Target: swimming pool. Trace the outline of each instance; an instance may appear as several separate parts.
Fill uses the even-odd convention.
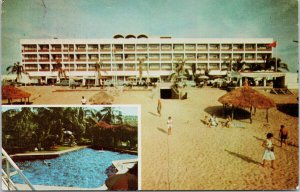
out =
[[[113,160],[133,159],[138,157],[135,155],[123,154],[116,152],[106,151],[102,151],[94,150],[89,148],[85,148],[77,151],[67,153],[57,158],[49,159],[45,161],[41,160],[28,161],[16,162],[16,163],[26,176],[33,185],[39,185],[62,186],[70,187],[91,188],[96,188],[102,186],[107,176],[104,171],[111,165]],[[11,178],[16,183],[24,183],[20,176],[16,175]]]

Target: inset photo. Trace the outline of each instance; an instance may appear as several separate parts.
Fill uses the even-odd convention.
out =
[[[107,106],[96,106],[70,106],[66,107],[60,106],[6,106],[2,107],[2,162],[3,174],[2,190],[136,190],[140,189],[140,163],[139,150],[140,110],[139,105]]]

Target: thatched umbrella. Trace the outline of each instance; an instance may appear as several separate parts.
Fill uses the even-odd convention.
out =
[[[25,104],[26,104],[26,100],[28,97],[28,101],[29,103],[29,98],[31,95],[31,94],[24,91],[13,86],[5,85],[6,86],[2,86],[2,99],[8,99],[8,103],[11,104],[13,99],[21,99],[21,102],[23,98],[25,100]]]
[[[266,118],[268,123],[268,109],[276,106],[275,102],[270,98],[269,98],[255,90],[249,86],[246,85],[242,87],[234,90],[220,97],[218,100],[220,102],[224,105],[231,105],[233,109],[234,107],[245,108],[250,108],[250,121],[252,124],[252,107],[260,109],[266,109],[267,113]],[[232,111],[232,120],[233,118],[233,110]]]

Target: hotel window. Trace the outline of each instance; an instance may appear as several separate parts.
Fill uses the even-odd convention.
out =
[[[198,68],[203,69],[207,69],[207,63],[198,63]]]
[[[25,52],[28,51],[36,51],[37,50],[37,46],[35,45],[23,45],[23,49]]]
[[[69,44],[64,44],[63,47],[63,51],[67,51],[65,52],[70,51],[74,51],[74,45],[72,44],[73,45]]]
[[[28,61],[33,61],[37,59],[37,55],[33,54],[28,54],[30,55],[24,55],[24,59]]]
[[[140,51],[146,51],[147,49],[147,44],[137,44],[136,47],[137,50]]]
[[[212,50],[219,50],[220,49],[220,45],[218,44],[211,44],[209,46],[211,51]]]
[[[77,64],[77,70],[86,70],[87,68],[86,69],[86,64]]]
[[[52,49],[52,51],[61,51],[61,45],[51,45]]]
[[[207,54],[197,54],[197,59],[200,60],[207,60],[208,56]]]
[[[264,59],[272,57],[271,56],[271,54],[257,54],[257,60],[263,60]]]
[[[126,44],[128,45],[124,45],[124,50],[127,51],[134,51],[135,49],[135,45],[133,44]]]
[[[114,56],[116,61],[123,61],[123,54],[115,54]]]
[[[134,61],[135,59],[135,55],[133,54],[125,54],[124,57],[126,61]]]
[[[172,70],[172,63],[162,63],[161,66],[161,70]]]
[[[217,63],[210,63],[209,66],[210,69],[219,69],[219,64]]]
[[[49,55],[45,54],[40,54],[39,56],[41,61],[42,60],[48,61],[49,59]]]
[[[210,60],[219,60],[220,56],[219,58],[219,54],[210,54]]]
[[[244,49],[244,45],[242,44],[233,44],[233,50],[236,51],[243,51]]]
[[[40,51],[49,51],[49,45],[39,45],[40,49]]]
[[[98,45],[96,44],[90,44],[92,45],[88,45],[88,51],[98,51]]]
[[[245,60],[254,60],[255,58],[255,54],[245,54]]]
[[[233,59],[243,59],[243,54],[233,54]]]
[[[77,51],[85,51],[86,47],[86,45],[82,44],[78,45],[76,45]]]
[[[172,60],[172,55],[170,54],[161,54],[161,60]]]
[[[159,54],[149,54],[149,60],[159,60],[160,58]]]
[[[149,65],[149,69],[152,70],[160,70],[160,64],[158,63],[150,63]]]
[[[172,49],[172,45],[170,44],[162,44],[161,46],[161,50],[164,51],[171,51]]]
[[[189,60],[195,60],[196,58],[196,54],[186,54],[186,59]]]
[[[183,51],[184,49],[184,45],[182,44],[174,44],[173,46],[173,50],[176,51]]]
[[[196,49],[196,45],[194,44],[186,44],[185,46],[185,50],[190,51],[194,51]]]
[[[248,51],[255,51],[255,44],[245,44],[245,50]]]
[[[89,56],[89,60],[98,60],[99,59],[97,54],[90,54]]]
[[[25,71],[37,71],[38,69],[38,65],[36,64],[26,64],[25,67]]]
[[[184,54],[174,54],[173,58],[176,60],[177,59],[184,59]]]
[[[226,60],[231,58],[231,54],[222,54],[221,57],[223,60]]]
[[[101,51],[110,51],[110,44],[101,44],[100,47]]]
[[[77,61],[82,61],[86,60],[86,55],[84,54],[78,54],[76,55]]]
[[[101,60],[108,61],[109,60],[110,62],[111,58],[111,55],[109,54],[103,54],[100,56]]]
[[[118,44],[114,45],[116,51],[123,51],[123,45],[121,44]]]
[[[52,54],[54,55],[50,55],[52,56],[52,60],[61,60],[62,59],[62,55],[58,54]]]
[[[261,51],[267,50],[271,50],[271,48],[266,46],[266,44],[257,44],[257,50],[263,50]]]
[[[209,45],[206,44],[197,44],[197,50],[203,50],[201,51],[206,50],[207,50],[207,46]]]
[[[147,54],[137,54],[137,59],[142,59],[146,60],[147,58]]]
[[[149,46],[149,50],[152,51],[159,51],[159,44],[150,44]]]
[[[89,64],[88,67],[89,72],[90,71],[94,71],[95,69],[95,64]]]
[[[232,49],[232,48],[231,44],[223,44],[222,43],[221,48],[223,51],[228,51]]]
[[[50,65],[48,64],[40,64],[40,71],[50,71]]]

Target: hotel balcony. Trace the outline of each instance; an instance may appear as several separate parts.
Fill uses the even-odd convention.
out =
[[[100,52],[111,52],[111,50],[109,49],[100,49]]]
[[[153,57],[154,58],[149,58],[149,61],[159,61],[160,59],[161,58],[157,58]]]
[[[63,52],[73,52],[75,50],[73,49],[69,48],[71,49],[63,49]]]
[[[78,58],[80,59],[76,59],[76,61],[86,61],[86,58]]]
[[[209,58],[210,61],[219,61],[221,59],[219,58]]]
[[[259,47],[258,46],[257,51],[272,51],[272,48],[270,47]]]
[[[127,71],[135,71],[136,70],[134,66],[133,67],[131,66],[125,66],[124,70]]]
[[[149,51],[160,51],[160,49],[158,48],[149,48]]]
[[[221,51],[232,51],[232,48],[222,48]]]
[[[196,58],[194,58],[190,57],[189,59],[189,57],[185,59],[188,61],[196,61]]]
[[[86,52],[86,49],[77,49],[74,51],[79,52]]]
[[[40,68],[39,71],[50,71],[50,67],[46,68]]]
[[[162,61],[171,61],[172,60],[171,56],[170,58],[161,58]]]
[[[92,49],[89,49],[86,51],[91,52],[98,52],[98,49],[96,48]]]
[[[24,62],[37,62],[38,61],[37,58],[32,58],[28,59],[24,59]]]
[[[249,61],[250,60],[255,60],[255,58],[246,58],[244,59]]]
[[[220,48],[211,48],[208,50],[213,51],[220,51]]]
[[[42,62],[50,62],[50,59],[46,58],[47,59],[42,59],[42,58],[37,61]]]
[[[69,61],[74,61],[74,58],[69,59],[67,58],[63,59],[64,62]]]
[[[23,48],[22,52],[37,52],[37,49],[30,49],[24,50]]]
[[[245,48],[245,51],[256,51],[256,49],[254,48]]]
[[[147,48],[137,48],[136,51],[140,52],[147,51]]]
[[[124,51],[129,52],[134,52],[136,50],[133,48],[125,48]]]
[[[207,61],[208,59],[209,58],[205,58],[201,57],[202,58],[197,58],[198,61]]]
[[[172,51],[172,49],[170,48],[161,48],[161,51]]]
[[[49,49],[40,49],[37,51],[42,52],[49,52]]]
[[[61,52],[63,50],[61,49],[51,49],[51,52]]]

